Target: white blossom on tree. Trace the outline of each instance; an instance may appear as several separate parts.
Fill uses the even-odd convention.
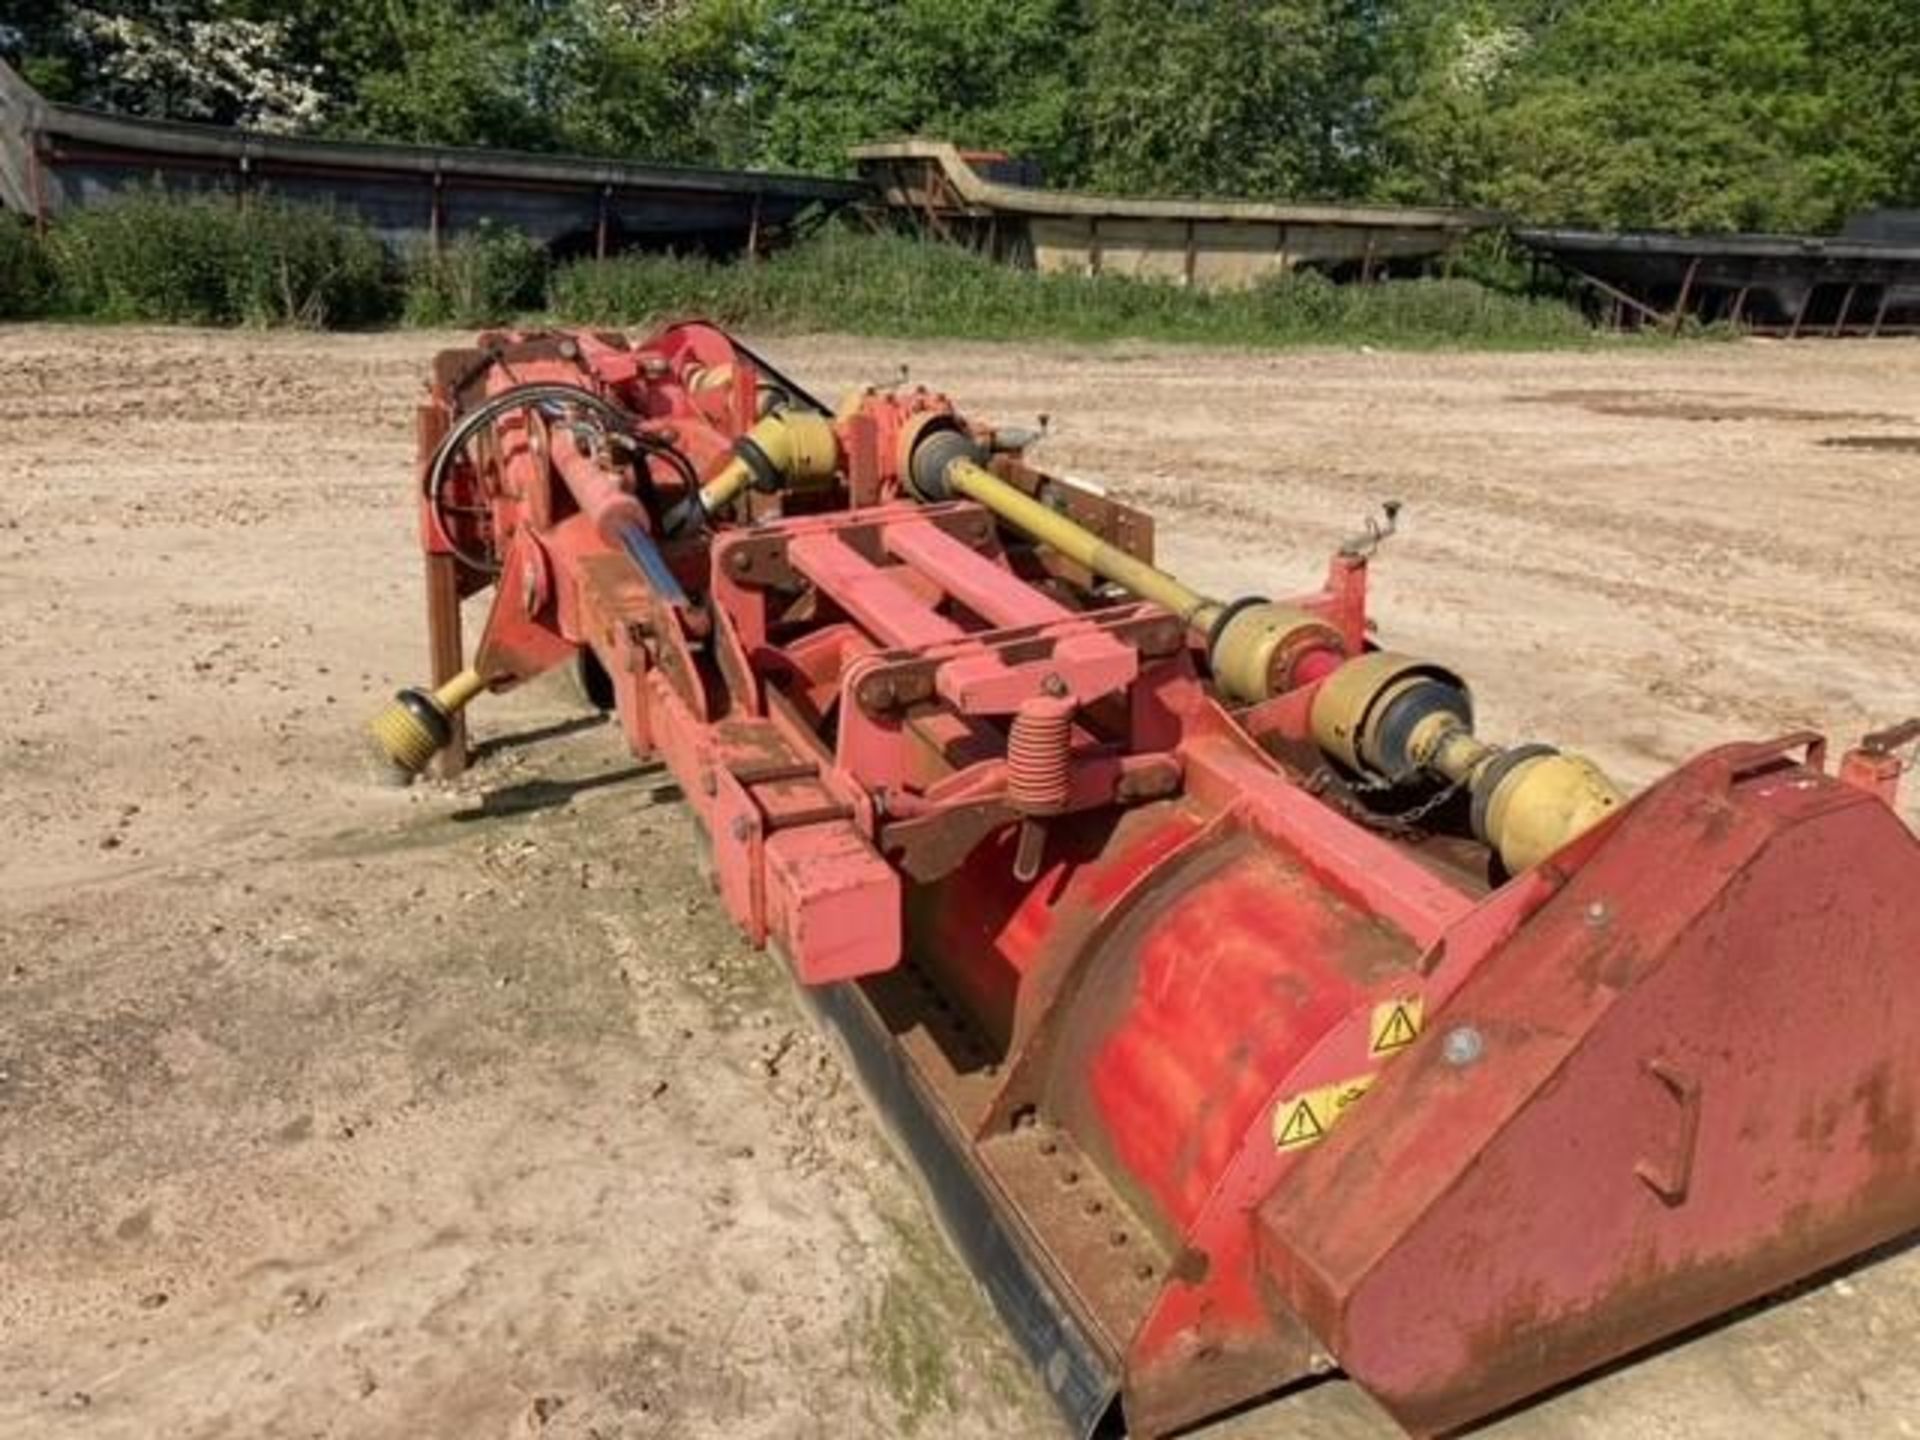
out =
[[[1532,42],[1527,30],[1515,25],[1477,25],[1463,21],[1456,30],[1454,51],[1447,75],[1453,86],[1464,91],[1482,93],[1488,90],[1525,55]]]
[[[119,108],[160,117],[218,121],[283,133],[312,129],[321,119],[326,104],[316,70],[294,64],[282,57],[288,34],[285,22],[229,18],[193,19],[170,7],[144,19],[79,6],[69,20],[73,43],[88,55],[103,101]]]

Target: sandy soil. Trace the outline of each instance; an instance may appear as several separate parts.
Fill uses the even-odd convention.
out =
[[[636,768],[557,677],[486,708],[483,761],[458,787],[383,789],[363,762],[361,721],[395,683],[418,678],[423,640],[406,501],[410,407],[437,336],[310,337],[0,328],[0,796],[0,1434],[28,1436],[976,1436],[1045,1433],[1046,1411],[927,1223],[830,1054],[708,901],[670,784]],[[1382,633],[1472,674],[1490,731],[1574,741],[1635,782],[1715,741],[1815,726],[1842,740],[1920,709],[1920,346],[1806,343],[1550,356],[1225,355],[1128,347],[1072,352],[808,339],[774,348],[825,391],[898,367],[1011,422],[1051,413],[1047,460],[1163,509],[1163,553],[1208,584],[1285,591],[1384,497],[1409,507],[1376,572]],[[1920,1435],[1920,1251],[1895,1253],[1501,1423],[1502,1437]],[[1222,1428],[1234,1437],[1391,1434],[1349,1387],[1335,1383]]]

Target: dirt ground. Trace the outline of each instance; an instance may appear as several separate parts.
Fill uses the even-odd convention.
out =
[[[671,785],[636,768],[557,677],[480,710],[481,763],[456,787],[383,788],[365,762],[362,722],[396,684],[420,678],[424,643],[407,499],[411,409],[434,338],[0,329],[0,1436],[752,1437],[1044,1435],[1049,1416],[874,1132],[834,1058],[707,897]],[[1843,741],[1920,708],[1920,344],[1766,343],[1538,356],[1238,355],[1146,348],[1047,350],[804,339],[769,347],[826,392],[898,367],[1012,423],[1052,414],[1047,461],[1162,509],[1164,556],[1222,590],[1303,585],[1379,499],[1409,507],[1376,572],[1381,633],[1471,674],[1489,733],[1575,742],[1635,783],[1712,742],[1816,726]],[[1871,1264],[1501,1422],[1502,1438],[1920,1436],[1920,1251],[1899,1248]],[[1220,1427],[1222,1437],[1383,1437],[1391,1428],[1338,1382]]]

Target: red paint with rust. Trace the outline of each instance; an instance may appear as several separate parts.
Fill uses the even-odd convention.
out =
[[[1152,1436],[1341,1365],[1414,1431],[1460,1425],[1920,1224],[1920,1007],[1890,1002],[1920,981],[1920,847],[1890,810],[1897,766],[1850,757],[1842,784],[1825,777],[1818,744],[1733,747],[1689,764],[1541,866],[1509,880],[1471,846],[1463,853],[1366,829],[1311,789],[1310,699],[1339,657],[1308,655],[1292,692],[1232,711],[1210,689],[1203,649],[1153,606],[1097,597],[974,506],[909,500],[903,467],[917,434],[966,422],[946,398],[923,390],[868,391],[831,419],[842,460],[837,483],[799,495],[757,493],[708,531],[668,535],[664,517],[725,463],[778,382],[716,329],[686,324],[634,345],[597,335],[497,335],[437,362],[423,445],[481,400],[534,381],[579,385],[631,416],[631,451],[578,449],[570,432],[589,412],[514,411],[487,428],[421,521],[430,554],[491,554],[501,569],[475,661],[501,689],[588,650],[607,673],[626,738],[673,769],[711,847],[719,899],[752,942],[776,946],[804,985],[867,985],[918,1088],[972,1147],[971,1172],[1109,1366],[1134,1433]],[[1002,476],[1089,519],[1111,542],[1146,549],[1147,517],[1001,457]],[[1367,643],[1365,557],[1339,554],[1320,588],[1292,599],[1360,651]],[[651,534],[692,603],[657,596],[611,536],[629,523]],[[879,982],[905,964],[937,1000],[906,1013]],[[1014,873],[1021,844],[1038,845],[1032,880]]]

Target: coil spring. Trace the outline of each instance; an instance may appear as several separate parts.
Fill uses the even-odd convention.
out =
[[[1029,814],[1057,813],[1066,807],[1070,794],[1071,739],[1075,706],[1069,698],[1033,697],[1022,702],[1011,724],[1007,751],[1008,799],[1016,809]]]

